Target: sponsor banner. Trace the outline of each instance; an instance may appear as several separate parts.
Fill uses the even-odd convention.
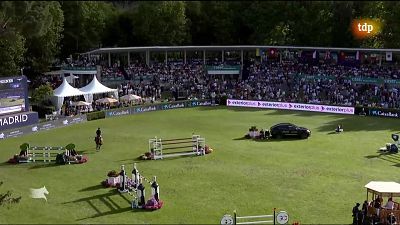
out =
[[[211,101],[205,100],[203,101],[194,101],[188,102],[188,104],[189,102],[188,107],[205,106],[210,106],[212,105]]]
[[[160,105],[155,105],[153,106],[146,106],[136,107],[132,109],[132,114],[140,113],[145,112],[147,112],[159,110],[161,109]]]
[[[0,131],[10,129],[26,126],[38,123],[39,120],[37,112],[23,112],[25,113],[20,113],[16,114],[1,116],[0,119]]]
[[[239,65],[235,66],[231,66],[224,65],[220,66],[206,66],[206,67],[208,74],[240,74],[240,70],[241,66]]]
[[[0,132],[0,139],[3,139],[13,137],[19,137],[19,136],[46,130],[50,130],[56,128],[63,127],[74,124],[85,122],[87,121],[87,119],[86,115],[79,115],[81,116],[69,117],[58,120],[43,122],[45,123],[36,124],[15,129],[3,131]]]
[[[243,100],[227,99],[227,106],[251,107],[256,108],[282,109],[293,110],[307,111],[314,112],[333,113],[340,114],[354,114],[354,107],[331,106],[329,105],[320,105],[308,104],[298,103],[278,102],[256,101],[247,100]]]
[[[179,108],[184,108],[188,106],[185,103],[187,102],[182,102],[180,103],[171,103],[162,105],[162,108],[160,109],[165,110]]]
[[[320,80],[324,81],[327,80],[332,80],[332,81],[336,79],[336,77],[334,76],[315,75],[301,74],[297,74],[296,77],[298,79],[303,79],[309,81]]]
[[[368,115],[371,116],[385,117],[394,118],[400,118],[400,112],[398,110],[390,109],[381,109],[371,108],[369,109],[368,110]]]
[[[126,108],[124,109],[118,109],[114,110],[106,111],[105,116],[106,118],[118,116],[128,115],[132,114],[131,112],[133,108]]]

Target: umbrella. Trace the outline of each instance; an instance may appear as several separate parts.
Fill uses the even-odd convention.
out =
[[[118,100],[111,98],[104,98],[96,100],[97,103],[114,103],[118,102]]]
[[[120,98],[122,101],[128,101],[137,100],[141,99],[141,97],[136,95],[130,94],[126,95],[125,95]]]
[[[79,101],[77,102],[72,102],[72,106],[88,106],[92,104],[83,101]]]

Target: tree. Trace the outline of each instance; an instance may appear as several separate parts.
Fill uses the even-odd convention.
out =
[[[38,105],[42,105],[46,103],[52,95],[53,94],[53,90],[50,84],[44,84],[42,85],[41,85],[37,88],[34,91],[32,95],[32,102]]]
[[[36,35],[31,37],[27,36],[27,53],[25,57],[25,65],[32,68],[36,71],[46,71],[48,67],[52,62],[56,56],[60,53],[61,47],[60,43],[62,36],[63,27],[64,19],[63,13],[61,9],[61,5],[57,2],[46,2],[46,9],[42,10],[49,14],[46,29],[45,31],[44,29],[41,35]]]
[[[385,49],[386,48],[400,48],[400,17],[399,13],[400,7],[400,3],[398,2],[381,2],[381,6],[383,7],[382,34]]]
[[[135,8],[133,18],[133,26],[135,29],[135,34],[139,42],[146,45],[178,45],[186,42],[188,37],[187,32],[187,19],[185,13],[185,3],[181,1],[174,1],[152,2],[140,2],[137,8]]]
[[[62,1],[62,9],[64,13],[65,22],[62,43],[63,43],[62,54],[63,57],[68,57],[70,54],[88,51],[90,49],[99,47],[106,27],[106,23],[114,16],[116,8],[110,3],[89,1],[85,2],[81,1]]]
[[[23,36],[18,33],[11,32],[7,32],[0,35],[0,76],[14,76],[20,73],[20,69],[23,62],[23,56],[26,50],[24,46],[25,40]]]

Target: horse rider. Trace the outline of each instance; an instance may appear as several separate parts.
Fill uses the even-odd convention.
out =
[[[99,127],[96,132],[96,137],[101,137],[101,131]]]

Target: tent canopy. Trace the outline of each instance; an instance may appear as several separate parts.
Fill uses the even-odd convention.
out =
[[[107,87],[102,84],[97,80],[96,76],[94,76],[93,80],[87,85],[86,86],[79,89],[81,91],[86,93],[84,94],[95,94],[113,92],[117,92],[117,89],[112,89]]]
[[[86,94],[86,93],[81,91],[78,89],[73,87],[67,82],[65,77],[64,76],[62,84],[54,90],[54,96],[61,97],[77,96]]]
[[[137,100],[141,99],[141,97],[136,95],[130,94],[126,95],[125,95],[121,97],[120,98],[121,101],[130,101]]]
[[[118,100],[111,98],[104,98],[96,100],[97,103],[114,103],[118,102]]]
[[[80,101],[76,102],[72,102],[72,106],[89,106],[92,104],[83,101]]]
[[[365,185],[365,188],[367,188],[367,192],[373,193],[384,197],[399,197],[400,195],[400,184],[395,182],[388,182],[376,181],[372,181]]]

